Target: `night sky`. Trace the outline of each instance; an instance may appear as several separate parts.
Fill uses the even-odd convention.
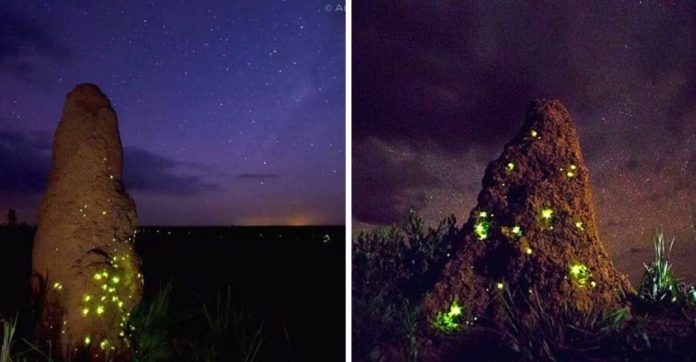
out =
[[[505,143],[519,130],[530,101],[537,98],[556,98],[564,102],[576,122],[590,175],[602,238],[620,270],[629,273],[635,283],[651,253],[651,236],[661,227],[668,238],[676,237],[673,255],[678,275],[696,281],[696,171],[696,4],[692,1],[531,2],[495,1],[363,1],[353,3],[353,219],[357,230],[402,221],[410,205],[432,223],[452,213],[463,222],[475,204],[486,164],[499,156]]]
[[[17,209],[20,220],[35,223],[50,164],[50,147],[67,93],[78,83],[96,83],[112,102],[118,116],[125,155],[125,185],[136,202],[141,225],[179,225],[344,224],[345,150],[345,13],[334,9],[343,2],[270,0],[266,1],[146,1],[4,2],[0,11],[0,210]]]

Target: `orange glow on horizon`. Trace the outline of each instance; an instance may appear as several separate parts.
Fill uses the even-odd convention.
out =
[[[278,226],[282,225],[297,226],[320,225],[315,217],[307,215],[278,215],[276,216],[250,216],[239,220],[237,224],[243,226]]]

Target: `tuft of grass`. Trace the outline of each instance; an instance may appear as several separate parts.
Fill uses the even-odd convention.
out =
[[[141,301],[132,312],[127,324],[127,339],[131,345],[133,350],[133,361],[144,362],[168,361],[172,356],[169,343],[169,333],[171,326],[170,297],[171,293],[171,285],[167,285],[150,301]]]
[[[674,242],[674,237],[670,242],[668,248],[663,232],[658,231],[653,241],[654,259],[648,264],[644,264],[645,271],[638,289],[638,296],[640,300],[654,306],[665,306],[682,304],[696,301],[696,289],[692,286],[690,289],[682,288],[679,281],[672,273],[672,266],[669,260],[669,255],[672,249]]]
[[[6,320],[2,320],[3,328],[3,335],[2,344],[0,347],[0,362],[12,362],[12,346],[13,348],[15,329],[16,331],[17,318],[15,317],[14,319]]]
[[[248,362],[252,362],[256,360],[266,337],[264,322],[257,322],[253,309],[249,305],[233,303],[231,289],[229,286],[225,294],[219,292],[215,303],[211,305],[207,303],[202,304],[202,313],[205,320],[207,333],[201,343],[193,343],[188,359],[194,361],[238,360]]]
[[[533,293],[533,299],[529,299],[525,296],[520,297],[522,303],[516,304],[511,293],[507,290],[502,299],[502,303],[506,317],[503,337],[508,347],[523,360],[535,361],[542,360],[548,361],[571,360],[581,357],[586,358],[594,353],[598,353],[604,348],[621,344],[622,349],[635,350],[634,346],[647,344],[637,342],[646,340],[648,336],[639,329],[630,329],[628,321],[632,318],[630,308],[626,307],[619,308],[612,312],[607,314],[596,311],[591,311],[587,313],[580,313],[564,305],[561,315],[554,315],[547,313],[537,293]]]

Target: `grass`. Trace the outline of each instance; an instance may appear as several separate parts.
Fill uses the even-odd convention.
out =
[[[132,312],[127,324],[126,328],[128,336],[128,340],[132,347],[134,361],[143,362],[151,362],[166,361],[170,359],[172,355],[169,340],[169,332],[172,326],[172,318],[170,306],[171,285],[167,285],[150,301],[143,301],[136,306]]]
[[[668,248],[663,232],[658,231],[653,240],[654,257],[650,264],[644,264],[645,271],[638,289],[638,295],[639,299],[649,306],[656,307],[666,307],[674,305],[681,305],[696,302],[696,289],[692,286],[688,288],[679,281],[672,273],[672,266],[669,260],[669,255],[674,244],[675,239],[671,240]]]
[[[564,305],[561,315],[556,316],[548,314],[544,305],[535,291],[531,300],[523,296],[524,301],[522,307],[516,307],[510,292],[506,291],[502,299],[506,317],[506,323],[503,334],[507,347],[524,360],[539,360],[554,361],[572,359],[599,353],[610,344],[615,347],[616,337],[624,335],[629,337],[629,342],[636,338],[647,340],[647,335],[640,330],[629,328],[628,321],[632,319],[630,307],[626,306],[607,314],[594,311],[586,313],[578,313]],[[520,308],[524,309],[526,313],[522,315]]]
[[[132,312],[126,326],[126,339],[133,350],[132,360],[139,362],[155,362],[176,360],[197,361],[233,361],[252,362],[258,360],[266,336],[265,329],[265,322],[256,320],[254,309],[247,304],[232,299],[230,287],[224,292],[219,292],[216,301],[203,301],[198,311],[194,311],[191,318],[176,318],[177,312],[173,310],[171,303],[171,285],[166,285],[151,299],[141,301]],[[0,347],[0,362],[37,361],[62,361],[50,355],[50,348],[44,349],[25,341],[21,348],[16,343],[17,318],[2,321],[2,343]],[[187,326],[201,324],[204,329],[193,338],[187,334]],[[293,346],[289,344],[290,335],[285,331],[289,349]],[[107,356],[104,361],[112,360]]]
[[[12,348],[13,348],[15,329],[16,331],[17,318],[9,320],[2,320],[3,328],[3,335],[2,344],[0,347],[0,362],[12,362]]]
[[[230,360],[248,362],[256,361],[266,339],[265,322],[257,320],[253,309],[247,304],[234,301],[231,294],[231,287],[224,292],[219,292],[214,303],[203,302],[200,313],[203,317],[205,328],[202,336],[198,340],[179,347],[190,361],[206,361]],[[287,330],[285,333],[288,340]]]
[[[353,356],[358,359],[375,361],[392,359],[413,361],[426,358],[431,354],[448,353],[451,360],[482,360],[499,358],[517,360],[675,360],[696,359],[696,351],[692,347],[696,334],[696,286],[687,287],[674,275],[669,257],[674,241],[667,241],[661,231],[656,234],[653,241],[654,257],[645,266],[645,272],[636,294],[626,295],[626,304],[608,313],[593,311],[582,313],[565,306],[560,315],[551,315],[537,292],[513,297],[507,288],[500,301],[505,312],[504,325],[490,325],[483,322],[471,328],[458,328],[452,333],[440,333],[439,337],[433,338],[434,327],[425,320],[419,308],[423,295],[429,291],[452,251],[452,240],[460,231],[455,227],[453,218],[442,221],[437,227],[426,229],[421,219],[412,214],[404,225],[360,234],[353,242]],[[453,312],[444,322],[453,322]],[[432,342],[439,344],[433,352]],[[462,314],[467,306],[461,306]]]

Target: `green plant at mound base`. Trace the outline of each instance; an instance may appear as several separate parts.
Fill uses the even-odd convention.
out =
[[[11,362],[12,349],[14,337],[14,335],[16,328],[17,318],[9,320],[2,320],[3,328],[3,335],[2,344],[0,347],[0,362]]]
[[[461,323],[464,318],[466,314],[466,308],[458,304],[455,299],[450,306],[449,310],[445,312],[438,312],[434,321],[433,324],[435,328],[445,333],[453,333],[457,331],[461,328]]]
[[[353,240],[352,271],[353,278],[352,289],[353,313],[353,354],[356,358],[379,359],[386,346],[406,347],[410,357],[402,357],[412,359],[417,356],[420,343],[417,336],[422,334],[422,327],[430,328],[430,323],[422,318],[419,306],[425,293],[432,288],[444,266],[453,251],[453,240],[460,230],[456,226],[456,219],[452,216],[442,221],[435,227],[426,227],[422,219],[411,210],[405,224],[363,233]]]
[[[654,305],[666,305],[696,302],[696,290],[693,286],[688,290],[684,290],[680,286],[679,280],[673,274],[671,270],[672,266],[669,261],[669,255],[674,243],[674,238],[670,243],[669,248],[666,247],[666,242],[662,232],[658,231],[654,239],[654,258],[649,265],[644,264],[645,270],[638,291],[638,295],[641,300]]]
[[[170,304],[171,286],[167,285],[150,301],[141,301],[133,310],[126,325],[126,338],[133,348],[133,357],[134,361],[144,362],[167,361],[171,359],[171,354],[169,342],[169,332],[171,328],[171,317]]]
[[[589,351],[598,351],[607,344],[627,349],[634,350],[636,345],[649,346],[647,336],[640,330],[630,330],[628,321],[632,318],[630,308],[625,306],[607,314],[596,311],[583,313],[570,309],[566,304],[559,315],[553,315],[547,312],[536,292],[533,293],[533,300],[523,296],[519,298],[516,303],[509,291],[502,295],[501,301],[505,312],[506,320],[504,334],[504,339],[508,347],[519,356],[521,360],[540,361],[576,360],[576,356],[585,356],[580,360],[585,360]]]

